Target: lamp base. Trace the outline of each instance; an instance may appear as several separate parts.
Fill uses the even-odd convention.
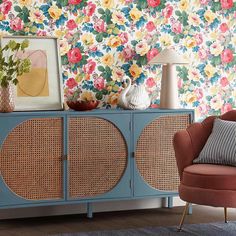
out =
[[[167,64],[162,66],[162,74],[161,87],[160,104],[160,108],[171,109],[175,109],[179,108],[178,89],[176,75],[176,69],[174,64]]]

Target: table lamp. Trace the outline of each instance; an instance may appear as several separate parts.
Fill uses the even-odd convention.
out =
[[[172,109],[179,108],[178,90],[175,65],[180,64],[188,64],[189,62],[177,53],[175,50],[171,49],[164,49],[164,50],[157,55],[157,56],[150,60],[149,64],[151,65],[156,64],[162,64],[162,73],[160,101],[160,108]]]

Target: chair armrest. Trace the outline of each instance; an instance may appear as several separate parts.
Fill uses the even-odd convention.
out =
[[[184,168],[188,167],[186,166],[192,165],[192,162],[194,158],[193,148],[191,138],[187,130],[182,130],[175,133],[173,140],[174,149],[175,153],[176,160],[180,178],[181,181],[182,179],[182,175]]]

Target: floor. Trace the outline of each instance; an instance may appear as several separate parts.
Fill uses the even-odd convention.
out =
[[[2,220],[0,223],[0,236],[39,236],[59,233],[102,230],[133,228],[138,227],[161,226],[178,225],[182,213],[183,207],[175,207],[171,209],[166,208],[128,211],[99,213],[95,213],[93,219],[87,219],[85,214],[77,215],[55,216],[51,217],[31,218],[8,220]],[[217,208],[201,206],[193,206],[193,214],[186,217],[186,223],[196,223],[219,222],[224,220],[223,208]],[[228,216],[230,221],[236,221],[236,209],[229,209],[229,213]]]

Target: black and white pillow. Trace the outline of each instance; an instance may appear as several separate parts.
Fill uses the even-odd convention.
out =
[[[212,132],[209,137],[205,145],[197,158],[193,160],[193,163],[205,163],[216,164],[229,165],[236,166],[236,122],[232,121],[227,121],[219,119],[215,119]]]

